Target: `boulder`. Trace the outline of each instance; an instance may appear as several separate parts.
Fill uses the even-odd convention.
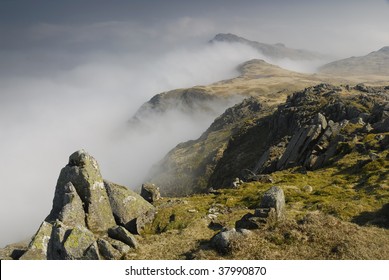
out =
[[[259,208],[274,208],[275,210],[276,219],[279,220],[283,219],[283,218],[285,214],[285,198],[283,190],[279,187],[278,186],[274,186],[269,189],[269,190],[265,192],[260,204]]]
[[[104,181],[105,187],[107,191],[112,211],[115,218],[117,224],[121,225],[131,232],[137,234],[141,231],[140,228],[144,227],[146,223],[151,222],[154,217],[155,211],[154,206],[148,202],[142,197],[134,192],[123,186],[118,185],[110,182]],[[144,217],[149,217],[149,219],[145,219]],[[142,220],[142,225],[139,224]]]
[[[58,179],[54,198],[52,211],[46,220],[49,221],[55,221],[63,210],[66,193],[72,192],[69,183],[70,182],[74,187],[83,204],[83,208],[86,215],[86,225],[92,232],[99,233],[105,232],[110,228],[115,225],[115,221],[112,212],[107,193],[103,181],[97,161],[82,149],[72,154],[69,158],[69,163],[62,169]]]
[[[90,247],[95,241],[94,234],[85,227],[77,226],[69,231],[69,235],[66,238],[63,244],[64,255],[64,259],[71,260],[84,259],[87,252]]]
[[[100,254],[104,259],[109,260],[117,260],[121,258],[122,254],[107,241],[101,238],[97,240],[97,243]]]
[[[211,242],[211,246],[215,248],[219,253],[223,254],[227,254],[231,252],[231,242],[232,242],[245,236],[249,234],[248,231],[233,228],[231,229],[224,229],[220,232],[213,236],[210,242]]]
[[[44,221],[40,226],[37,232],[33,237],[31,241],[25,254],[24,254],[19,258],[22,260],[42,260],[47,259],[48,251],[48,247],[52,232],[53,228],[53,226],[49,223]]]
[[[109,237],[121,241],[129,246],[133,248],[138,248],[138,243],[133,235],[123,227],[121,226],[116,226],[114,227],[109,229],[108,232]]]
[[[69,226],[78,226],[76,225],[86,226],[85,221],[85,214],[82,202],[80,198],[77,193],[75,188],[71,182],[68,182],[64,187],[63,206],[60,212],[59,211],[58,219],[65,224]]]
[[[151,203],[152,203],[160,199],[161,197],[159,187],[158,187],[154,184],[150,183],[146,183],[142,185],[141,192],[141,196],[147,201]]]

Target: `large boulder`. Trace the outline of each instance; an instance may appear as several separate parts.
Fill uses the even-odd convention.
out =
[[[138,243],[134,236],[128,231],[123,227],[119,226],[116,226],[108,230],[108,236],[112,238],[120,241],[124,243],[133,248],[137,248],[138,247]]]
[[[147,217],[151,216],[154,218],[155,209],[153,205],[152,205],[139,195],[125,187],[104,180],[105,187],[107,191],[113,214],[117,223],[118,224],[124,226],[128,230],[133,233],[138,234],[137,223],[139,228],[140,221]],[[152,218],[150,221],[145,222],[152,222]]]
[[[69,158],[69,162],[61,171],[56,188],[52,211],[46,220],[49,221],[62,220],[65,211],[67,216],[75,214],[82,216],[79,212],[75,213],[68,208],[78,207],[78,203],[74,203],[67,207],[68,209],[63,208],[70,203],[69,200],[77,200],[76,196],[71,185],[73,185],[76,192],[81,199],[84,211],[86,214],[86,225],[92,232],[99,233],[105,232],[116,224],[112,212],[110,204],[97,161],[82,149],[72,154]],[[78,221],[81,217],[77,217]]]

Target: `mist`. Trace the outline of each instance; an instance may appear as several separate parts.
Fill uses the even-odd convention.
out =
[[[102,1],[85,0],[81,1],[6,1],[0,0],[0,175],[2,183],[0,201],[0,247],[31,237],[50,210],[57,178],[62,167],[66,165],[70,154],[83,148],[96,158],[100,165],[103,178],[137,189],[150,167],[180,142],[197,138],[225,108],[239,100],[230,100],[230,104],[210,104],[214,110],[204,114],[186,114],[179,110],[171,111],[163,116],[153,116],[146,120],[143,129],[129,128],[128,121],[142,104],[156,94],[173,89],[207,84],[239,75],[236,66],[250,59],[260,58],[290,70],[311,73],[320,65],[320,61],[300,62],[285,60],[273,61],[247,46],[236,44],[208,44],[215,34],[231,32],[248,39],[265,43],[285,43],[288,47],[307,49],[339,57],[365,54],[389,44],[387,12],[389,8],[387,1],[293,1],[248,1],[241,5],[235,1],[168,1],[153,3],[136,0],[132,1],[112,0],[108,6]]]

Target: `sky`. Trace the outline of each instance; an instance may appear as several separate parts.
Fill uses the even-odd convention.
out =
[[[155,94],[172,89],[205,84],[236,76],[236,66],[244,61],[261,56],[254,50],[246,46],[224,44],[212,45],[206,43],[218,33],[233,33],[251,40],[267,43],[283,43],[289,47],[307,49],[340,58],[363,55],[389,45],[389,0],[361,1],[256,0],[236,1],[230,0],[168,1],[80,0],[0,0],[0,177],[1,181],[0,212],[0,247],[31,237],[50,210],[57,178],[69,155],[76,150],[84,148],[98,159],[104,178],[136,189],[142,182],[142,178],[150,167],[179,142],[197,138],[225,108],[216,108],[214,113],[187,116],[175,111],[163,117],[147,120],[154,125],[148,130],[139,132],[128,128],[127,122],[140,106]]]

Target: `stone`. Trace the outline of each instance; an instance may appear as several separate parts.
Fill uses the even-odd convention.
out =
[[[101,238],[97,240],[97,243],[100,254],[105,260],[117,260],[121,258],[122,256],[122,254],[107,241]]]
[[[227,254],[231,252],[231,242],[241,238],[245,236],[246,235],[248,235],[246,231],[243,231],[243,232],[238,229],[233,228],[231,229],[224,229],[220,232],[213,236],[210,242],[211,242],[211,246],[215,248],[219,253],[223,254]]]
[[[282,220],[285,214],[285,198],[283,190],[279,187],[277,186],[273,186],[267,191],[265,193],[261,201],[259,208],[274,208],[275,210],[277,219]]]
[[[105,237],[106,240],[117,250],[123,255],[126,255],[131,249],[131,247],[121,241],[114,239],[113,239],[109,237]]]
[[[116,226],[114,227],[109,229],[108,232],[109,237],[121,241],[131,247],[136,249],[137,247],[138,249],[138,243],[133,235],[123,227],[121,226]]]
[[[138,218],[142,219],[143,216],[148,215],[150,216],[149,212],[151,213],[155,213],[155,209],[153,205],[148,202],[142,197],[134,192],[123,186],[106,181],[104,181],[105,187],[107,191],[112,211],[115,218],[117,224],[124,226],[128,230],[136,234],[137,230],[134,226]]]
[[[373,129],[373,127],[369,124],[371,123],[367,123],[363,128],[363,132],[368,133],[372,131]]]
[[[240,220],[236,221],[235,226],[238,229],[251,229],[249,230],[259,229],[263,227],[266,223],[266,218],[260,217],[259,217],[251,213],[248,213],[244,215]]]
[[[369,152],[369,158],[373,161],[374,161],[380,158],[380,157],[377,153],[371,152]]]
[[[313,190],[312,186],[307,185],[303,187],[302,186],[302,190],[307,193],[311,193]]]
[[[82,202],[84,211],[86,215],[86,225],[92,232],[99,233],[103,233],[116,224],[111,208],[110,204],[97,161],[82,149],[72,154],[69,158],[69,163],[62,169],[58,179],[51,213],[46,219],[46,221],[55,221],[60,215],[64,206],[64,198],[67,192],[73,193],[69,188],[69,182],[73,185]],[[66,214],[71,216],[71,213]]]
[[[84,253],[83,258],[83,260],[100,260],[102,259],[99,252],[97,242],[93,242],[89,247]]]
[[[152,210],[147,211],[131,221],[127,224],[126,225],[126,229],[128,229],[131,233],[141,235],[144,233],[145,228],[153,222],[155,217],[156,212],[155,209],[150,209]]]
[[[43,260],[48,258],[48,247],[52,232],[53,228],[53,226],[49,223],[44,221],[40,226],[37,232],[32,239],[25,254],[22,255],[20,259],[23,260],[35,259],[38,260]]]
[[[325,116],[320,113],[317,113],[317,114],[314,119],[313,122],[313,124],[317,124],[322,126],[321,127],[322,129],[326,129],[327,127],[327,121],[325,117]]]
[[[92,244],[96,241],[93,233],[85,227],[77,226],[69,231],[68,236],[66,236],[63,243],[63,247],[64,259],[69,260],[77,260],[84,259],[84,256]]]
[[[146,184],[142,184],[141,192],[141,196],[147,201],[151,203],[152,203],[160,199],[161,199],[161,197],[159,187],[158,188],[155,184],[149,183],[144,183]]]
[[[79,225],[86,226],[85,221],[85,214],[82,202],[80,198],[77,193],[75,188],[71,182],[68,182],[64,187],[63,206],[60,212],[59,211],[58,219],[65,224],[73,227]]]

